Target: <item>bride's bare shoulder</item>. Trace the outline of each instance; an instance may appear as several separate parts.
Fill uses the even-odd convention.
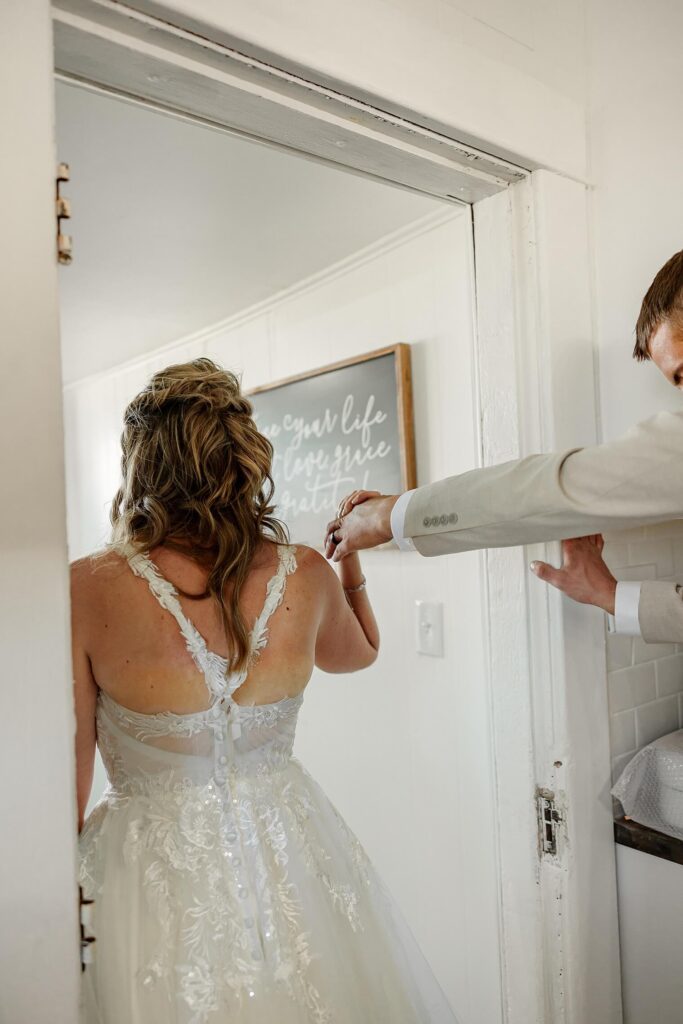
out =
[[[301,574],[320,586],[329,586],[332,581],[336,579],[336,574],[323,555],[319,550],[303,544],[295,544],[294,547],[297,564],[297,573]]]
[[[123,577],[125,570],[124,559],[112,549],[102,549],[70,562],[70,588],[71,624],[73,639],[79,638],[83,646],[87,647],[97,623],[118,593],[115,587],[116,581]]]
[[[70,573],[72,597],[77,594],[91,593],[103,584],[110,584],[122,575],[125,570],[125,560],[121,554],[111,547],[104,547],[70,563]]]

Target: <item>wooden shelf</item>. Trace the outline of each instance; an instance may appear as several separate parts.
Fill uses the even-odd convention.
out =
[[[622,817],[615,820],[614,827],[615,841],[619,844],[683,865],[683,840],[665,834]]]

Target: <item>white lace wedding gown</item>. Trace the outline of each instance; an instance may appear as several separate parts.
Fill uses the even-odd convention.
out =
[[[80,877],[85,896],[92,899],[93,961],[83,973],[82,1020],[88,1024],[401,1024],[456,1024],[454,1016],[411,932],[361,846],[324,793],[291,752],[302,695],[259,706],[239,706],[231,696],[247,675],[229,675],[226,660],[212,651],[181,609],[176,590],[145,554],[127,545],[118,548],[136,574],[146,578],[157,599],[177,620],[189,650],[204,675],[212,703],[207,710],[189,714],[131,712],[100,690],[97,709],[98,744],[109,776],[107,790],[86,821],[80,835]],[[267,643],[267,620],[283,598],[287,574],[296,570],[294,547],[281,545],[278,570],[268,585],[265,605],[251,635],[254,652]]]

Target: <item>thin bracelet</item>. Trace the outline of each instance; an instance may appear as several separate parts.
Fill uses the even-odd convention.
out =
[[[352,593],[359,592],[366,589],[367,582],[365,576],[363,576],[362,581],[359,585],[352,587],[345,587],[343,588],[346,593]]]

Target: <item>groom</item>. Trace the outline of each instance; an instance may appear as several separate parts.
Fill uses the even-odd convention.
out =
[[[683,584],[653,580],[637,583],[617,583],[601,557],[602,541],[598,531],[645,525],[683,517],[683,412],[661,413],[633,427],[624,437],[604,444],[529,457],[451,477],[399,495],[388,496],[366,491],[356,492],[340,504],[338,517],[327,526],[326,555],[336,561],[350,553],[394,539],[400,548],[416,550],[426,556],[563,539],[563,567],[557,570],[543,562],[532,563],[532,571],[576,600],[594,604],[615,615],[617,631],[642,635],[646,642],[683,642]],[[674,387],[683,388],[683,251],[676,253],[657,273],[643,300],[636,327],[635,359],[652,360]]]

